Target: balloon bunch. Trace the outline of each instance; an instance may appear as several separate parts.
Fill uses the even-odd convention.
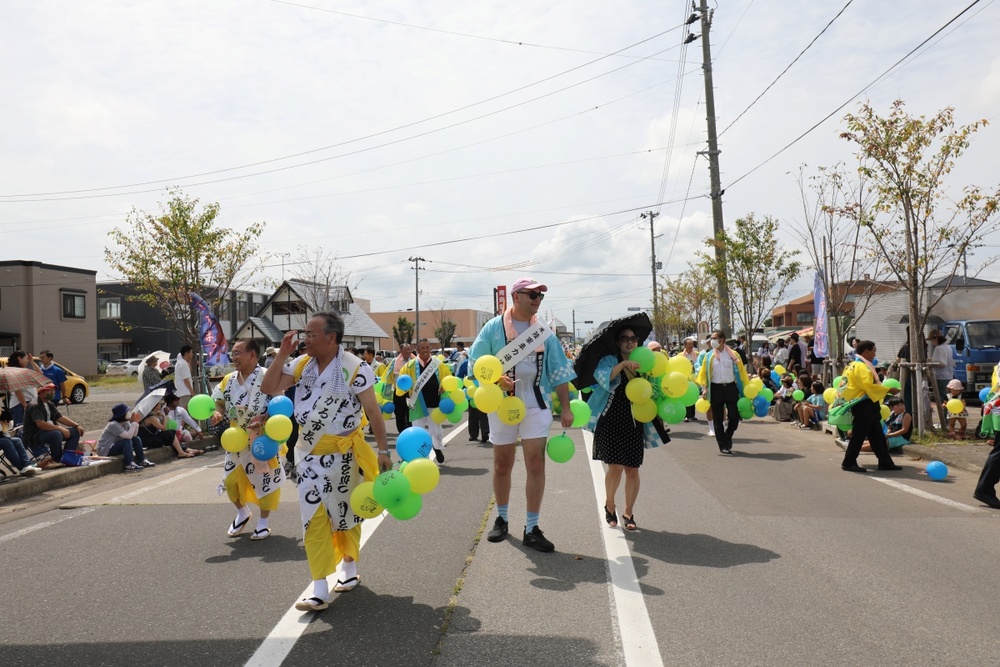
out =
[[[463,414],[470,408],[471,401],[467,392],[460,384],[459,378],[452,376],[446,376],[441,383],[443,391],[438,407],[431,411],[430,417],[435,423],[440,424],[446,420],[454,424],[460,423]]]
[[[667,424],[676,424],[682,422],[686,414],[686,408],[694,405],[699,401],[700,391],[699,386],[689,379],[693,369],[690,361],[680,353],[672,358],[661,352],[655,352],[645,347],[634,348],[628,359],[639,364],[638,372],[639,376],[627,381],[625,392],[631,403],[631,410],[634,420],[645,423],[649,422],[658,416]]]
[[[292,401],[284,396],[277,396],[270,400],[267,409],[269,416],[264,425],[264,433],[255,438],[252,445],[249,441],[249,434],[244,428],[232,426],[225,430],[220,437],[221,446],[228,452],[237,454],[249,445],[252,456],[259,461],[268,461],[278,455],[281,444],[285,443],[291,435],[293,428],[291,418],[294,407]]]
[[[384,395],[385,385],[384,381],[378,381],[374,386],[375,395],[383,417],[387,420],[391,418],[395,410],[395,406],[391,398],[388,398]]]
[[[372,482],[363,482],[357,485],[350,495],[350,505],[355,514],[363,518],[372,518],[387,510],[395,519],[408,520],[417,515],[422,508],[422,496],[436,488],[440,478],[439,467],[427,457],[432,448],[432,438],[426,430],[418,427],[409,427],[397,436],[396,450],[402,461],[397,469],[384,471]]]

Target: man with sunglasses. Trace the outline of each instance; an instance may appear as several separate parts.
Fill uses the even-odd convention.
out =
[[[712,349],[704,357],[695,382],[703,388],[703,393],[710,402],[713,418],[714,433],[721,453],[728,455],[732,453],[733,436],[738,427],[740,420],[737,404],[749,379],[741,357],[732,349],[726,346],[726,337],[723,331],[717,330],[711,333],[709,341]]]
[[[493,486],[498,515],[487,537],[490,542],[502,542],[508,533],[508,511],[516,442],[520,436],[527,476],[526,487],[526,523],[522,543],[542,552],[551,552],[555,548],[538,527],[539,514],[545,486],[545,444],[553,420],[548,400],[554,390],[561,405],[561,421],[563,428],[569,428],[573,421],[567,384],[576,377],[571,361],[566,357],[558,340],[550,328],[540,325],[536,316],[548,286],[523,277],[511,286],[511,305],[501,314],[484,325],[470,351],[470,367],[474,368],[475,360],[488,354],[500,358],[506,373],[497,384],[506,393],[516,395],[525,402],[525,418],[515,426],[502,423],[495,412],[488,415],[490,430],[489,439],[493,446]]]

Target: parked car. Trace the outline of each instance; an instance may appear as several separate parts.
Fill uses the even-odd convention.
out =
[[[64,372],[67,378],[65,385],[66,393],[69,397],[72,403],[77,404],[82,403],[89,395],[89,386],[83,376],[72,371],[58,362],[52,362]],[[0,367],[6,367],[8,362],[8,356],[0,357]],[[41,360],[35,357],[35,362],[39,363]]]
[[[144,360],[143,358],[126,358],[124,359],[117,359],[110,362],[107,367],[106,371],[106,375],[111,376],[139,377]]]

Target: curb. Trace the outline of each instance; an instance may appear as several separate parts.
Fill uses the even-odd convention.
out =
[[[45,493],[53,490],[71,486],[112,474],[123,474],[123,459],[119,456],[108,461],[93,463],[86,466],[60,468],[46,471],[31,477],[15,476],[0,484],[0,504],[23,499]],[[144,451],[146,458],[156,464],[162,464],[175,460],[172,447],[160,447]],[[206,436],[199,444],[219,444],[217,436]],[[83,436],[88,439],[89,433]]]

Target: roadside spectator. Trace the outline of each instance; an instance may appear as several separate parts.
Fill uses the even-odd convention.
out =
[[[31,476],[41,472],[41,469],[34,465],[30,456],[26,450],[22,440],[9,434],[9,422],[0,422],[0,447],[7,461],[23,476]]]
[[[67,377],[63,370],[58,366],[54,364],[54,355],[48,350],[43,350],[40,354],[41,365],[39,370],[52,382],[55,387],[53,402],[57,404],[61,402],[69,405],[70,401],[65,391],[65,385]]]
[[[14,392],[17,403],[11,407],[11,413],[13,426],[19,426],[23,424],[25,414],[30,405],[37,401],[37,389],[33,388],[27,388]],[[31,355],[21,350],[17,350],[9,357],[8,366],[19,368],[29,368],[38,371],[40,370]]]
[[[376,358],[374,347],[368,345],[363,351],[362,356],[364,360],[372,369],[376,377],[380,377],[384,369],[383,366]]]
[[[794,384],[795,380],[791,375],[787,374],[781,378],[781,385],[775,393],[775,400],[773,414],[776,421],[783,422],[790,422],[794,411],[794,399],[791,397],[795,389]]]
[[[797,406],[797,412],[801,423],[799,427],[803,429],[818,426],[818,423],[826,418],[826,405],[823,397],[824,385],[817,381],[812,383],[810,393],[806,400],[801,402]]]
[[[780,338],[776,341],[776,345],[772,357],[775,365],[787,366],[789,354],[789,349],[784,338]]]
[[[683,348],[680,353],[682,355],[691,362],[693,369],[699,358],[700,353],[696,348],[697,338],[688,335],[683,342]],[[696,410],[693,404],[686,408],[686,415],[684,419],[685,422],[698,422],[696,415]],[[652,350],[652,341],[649,346]]]
[[[946,404],[952,400],[957,400],[961,402],[962,408],[960,412],[956,413],[948,412],[948,426],[949,430],[948,437],[954,439],[965,439],[967,429],[968,413],[965,402],[962,396],[964,385],[958,379],[953,379],[947,383],[946,388],[948,393],[941,399]],[[956,426],[959,428],[956,433]]]
[[[179,400],[179,404],[182,408],[186,408],[194,391],[192,376],[191,364],[194,354],[192,346],[185,345],[180,348],[180,352],[176,360],[174,372],[174,377],[175,393]],[[145,383],[145,370],[144,372],[144,385]]]
[[[905,402],[900,398],[895,396],[886,401],[892,413],[887,421],[887,437],[889,448],[892,449],[908,444],[912,431],[912,416],[905,409]]]
[[[205,453],[201,450],[183,447],[179,440],[176,430],[166,428],[165,419],[162,411],[164,403],[160,400],[149,414],[142,418],[139,424],[138,434],[144,448],[149,449],[165,446],[172,446],[179,458],[189,458]]]
[[[931,361],[937,364],[934,368],[934,374],[938,390],[938,393],[942,407],[947,400],[948,394],[948,384],[954,377],[954,358],[951,347],[945,343],[946,337],[938,331],[934,331],[927,340],[934,345],[931,355]]]
[[[83,427],[61,414],[53,401],[56,389],[52,383],[38,389],[38,401],[27,410],[22,436],[25,444],[38,457],[48,450],[48,455],[40,463],[41,468],[61,466],[63,449],[77,450],[80,438],[84,432]]]
[[[847,357],[849,361],[853,361],[853,360],[856,355],[856,347],[859,341],[858,337],[851,337],[849,346],[845,352],[845,356]],[[909,330],[907,327],[907,331]],[[908,345],[907,348],[908,351]]]
[[[145,359],[145,365],[141,376],[144,392],[149,392],[153,386],[160,383],[162,379],[160,373],[156,368],[157,360],[156,355],[151,355]]]
[[[774,381],[770,367],[762,366],[758,372],[758,376],[764,384],[764,387],[772,391],[772,393],[776,393],[779,389],[778,384]],[[773,405],[773,398],[772,403]]]
[[[120,402],[112,408],[112,416],[100,435],[97,445],[97,455],[102,456],[123,456],[125,472],[136,471],[156,465],[145,458],[142,442],[138,436],[139,422],[143,417],[139,412],[133,412],[130,417],[128,406]]]
[[[804,361],[803,347],[800,347],[799,335],[793,332],[790,337],[789,349],[787,363],[787,370],[795,372],[802,369]]]
[[[266,370],[269,366],[273,363],[277,349],[273,347],[267,347],[265,351],[264,357],[261,364]]]
[[[764,341],[756,352],[756,356],[758,359],[771,358],[772,355],[771,348],[769,341]]]
[[[178,396],[173,394],[168,394],[164,396],[164,416],[168,422],[172,420],[176,423],[178,434],[182,443],[192,442],[192,439],[202,439],[204,435],[200,426],[189,414],[185,408],[180,406],[180,400]]]

